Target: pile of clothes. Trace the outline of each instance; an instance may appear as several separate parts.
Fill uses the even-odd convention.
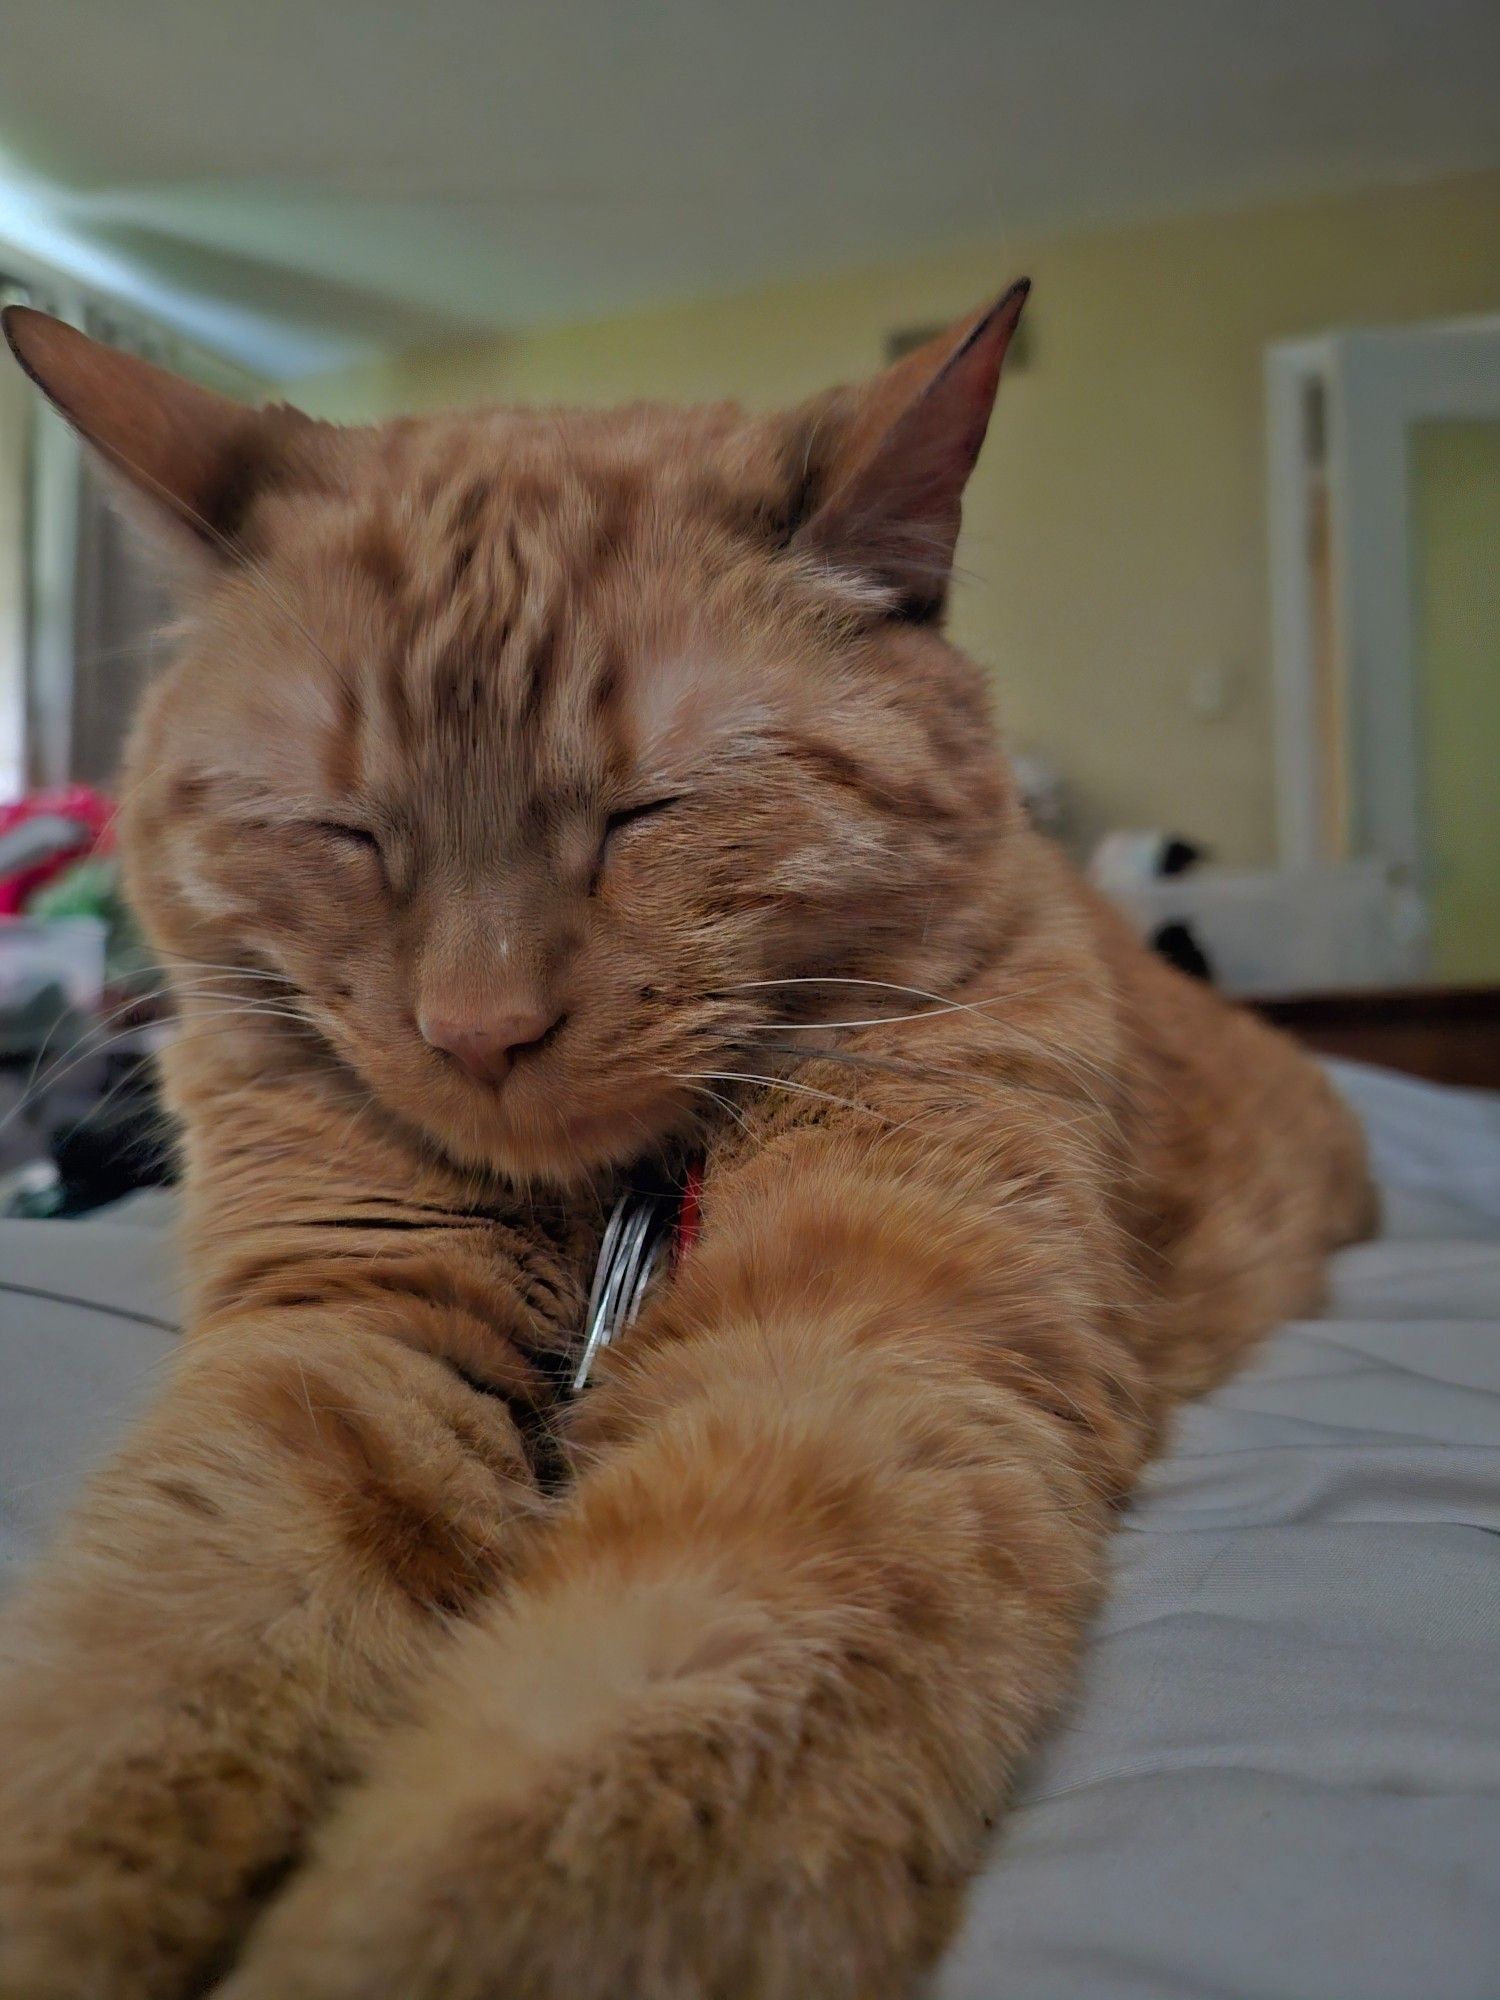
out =
[[[37,792],[0,808],[0,1212],[78,1213],[138,1186],[158,1183],[170,1171],[150,1056],[161,1031],[150,962],[121,891],[113,801],[88,786],[75,784]]]

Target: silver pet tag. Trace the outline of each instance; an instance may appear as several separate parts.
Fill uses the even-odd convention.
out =
[[[679,1200],[666,1194],[629,1192],[619,1198],[610,1216],[601,1245],[586,1314],[584,1348],[571,1384],[575,1395],[585,1387],[599,1350],[612,1344],[634,1321],[652,1278],[668,1250]]]

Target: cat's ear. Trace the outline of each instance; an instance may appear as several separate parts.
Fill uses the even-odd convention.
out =
[[[920,347],[858,391],[836,392],[820,412],[814,405],[807,463],[816,467],[813,503],[791,541],[792,548],[867,579],[886,592],[902,616],[918,620],[936,617],[943,609],[960,522],[962,495],[986,434],[1003,361],[1031,287],[1024,279],[1010,287],[1000,299]]]
[[[4,335],[21,366],[109,472],[113,489],[127,511],[176,563],[200,570],[231,557],[247,506],[284,451],[288,426],[309,423],[290,410],[257,411],[96,341],[61,320],[24,306],[9,306],[3,313]]]

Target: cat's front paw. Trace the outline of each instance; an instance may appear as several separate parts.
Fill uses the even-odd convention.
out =
[[[958,1885],[919,1881],[908,1856],[873,1832],[850,1829],[837,1800],[790,1796],[756,1777],[752,1752],[739,1763],[730,1747],[686,1733],[675,1741],[616,1743],[604,1758],[554,1770],[529,1798],[481,1805],[370,1790],[355,1797],[325,1846],[270,1910],[215,2000],[724,2000],[906,2000],[943,1942],[957,1907]]]
[[[0,2000],[180,2000],[199,1993],[248,1925],[266,1880],[292,1842],[288,1816],[271,1796],[266,1767],[256,1755],[268,1732],[240,1738],[250,1704],[213,1699],[199,1688],[141,1691],[121,1669],[113,1693],[102,1685],[101,1663],[57,1660],[27,1679],[16,1673],[0,1683]]]
[[[175,1869],[134,1867],[127,1843],[114,1847],[108,1823],[100,1822],[22,1849],[12,1840],[5,1841],[0,1863],[0,2000],[81,2000],[81,1996],[99,1996],[99,2000],[172,2000],[193,1990],[220,1940],[207,1935],[172,1887]]]

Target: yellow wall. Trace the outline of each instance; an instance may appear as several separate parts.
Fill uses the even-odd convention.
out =
[[[1417,428],[1413,468],[1419,683],[1426,827],[1431,878],[1435,977],[1456,982],[1500,979],[1500,422],[1430,423]]]
[[[1260,367],[1267,342],[1345,325],[1404,322],[1500,309],[1500,174],[1272,209],[1027,242],[1005,238],[894,265],[473,347],[406,355],[351,376],[295,384],[294,398],[326,415],[349,418],[479,400],[576,401],[733,396],[768,406],[879,366],[887,332],[960,314],[1022,270],[1034,277],[1031,364],[1007,379],[991,441],[970,490],[954,624],[957,637],[996,671],[1013,740],[1055,758],[1071,784],[1086,832],[1111,824],[1164,825],[1207,841],[1224,861],[1266,860],[1274,848]],[[1190,704],[1196,675],[1227,677],[1223,712],[1201,717]]]

